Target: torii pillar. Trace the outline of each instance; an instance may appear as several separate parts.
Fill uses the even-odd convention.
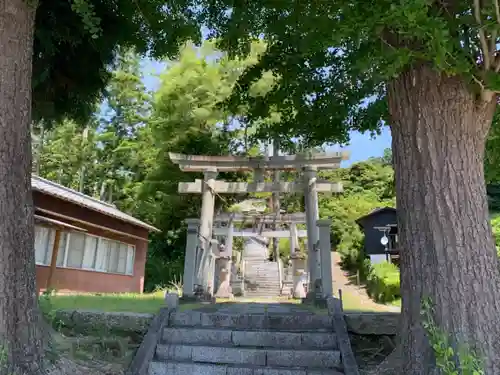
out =
[[[200,283],[204,292],[208,292],[210,284],[211,244],[215,203],[215,179],[217,175],[217,169],[213,168],[207,168],[204,172],[204,179],[202,189],[202,203],[200,221],[199,235],[200,247],[203,251],[200,268]]]
[[[194,297],[194,287],[196,283],[197,267],[198,233],[199,223],[199,219],[186,219],[187,226],[187,235],[184,264],[183,283],[183,297],[188,299]]]
[[[317,281],[321,279],[320,261],[321,263],[320,255],[318,251],[319,233],[318,228],[316,223],[319,218],[318,195],[316,188],[317,168],[312,166],[305,166],[304,171],[305,187],[304,191],[305,197],[305,209],[307,230],[308,258],[309,282],[308,293],[308,297],[313,298]]]

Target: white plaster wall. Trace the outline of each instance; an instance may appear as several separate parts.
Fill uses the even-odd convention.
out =
[[[387,262],[387,259],[385,254],[377,254],[373,255],[370,255],[370,260],[371,264],[375,264]]]

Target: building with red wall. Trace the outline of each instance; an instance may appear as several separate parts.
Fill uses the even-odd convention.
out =
[[[39,292],[52,288],[60,292],[95,292],[108,293],[131,292],[138,293],[143,292],[145,266],[149,232],[159,230],[119,210],[113,205],[96,199],[37,176],[32,176],[32,186],[35,211],[35,251],[37,286]]]

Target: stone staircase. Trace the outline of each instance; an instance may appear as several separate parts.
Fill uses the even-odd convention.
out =
[[[329,316],[315,315],[306,311],[290,313],[276,312],[255,313],[249,312],[215,312],[209,313],[192,311],[172,313],[169,323],[156,347],[156,353],[149,365],[148,375],[328,375],[343,375],[340,353],[336,336],[333,332],[332,322]]]
[[[279,267],[278,262],[272,262],[268,260],[268,253],[267,242],[265,238],[257,236],[253,237],[247,237],[243,250],[244,272],[245,297],[273,297],[280,296],[281,292],[281,283],[279,277]]]

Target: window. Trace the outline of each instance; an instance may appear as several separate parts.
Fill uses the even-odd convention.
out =
[[[95,268],[95,261],[98,242],[99,238],[91,235],[86,235],[85,238],[84,252],[82,264],[82,268],[90,270]]]
[[[67,252],[66,253],[69,233],[65,232],[61,232],[58,251],[57,257],[56,266],[60,267],[64,266]],[[50,231],[54,233],[51,237],[51,241],[49,243],[49,250],[52,256],[52,250],[54,245],[55,237],[55,229]]]
[[[132,275],[133,274],[133,270],[135,251],[135,247],[124,243],[103,238],[99,238],[96,254],[95,269],[99,271],[112,273]]]
[[[99,237],[80,232],[62,232],[60,239],[56,266],[120,274],[133,275],[135,256],[135,246],[101,237]],[[43,265],[50,265],[55,237],[55,229],[44,227],[36,225],[35,228],[35,254],[36,264]]]
[[[106,239],[102,238],[100,238],[97,247],[97,253],[96,260],[95,269],[103,272],[107,271],[108,266],[109,252],[110,241]]]
[[[50,237],[50,232],[49,228],[39,226],[35,226],[35,258],[36,264],[47,265],[50,263],[48,246]]]
[[[82,268],[85,248],[85,243],[86,235],[83,233],[77,233],[75,232],[70,234],[69,238],[67,263],[66,261],[67,267],[76,268]]]

